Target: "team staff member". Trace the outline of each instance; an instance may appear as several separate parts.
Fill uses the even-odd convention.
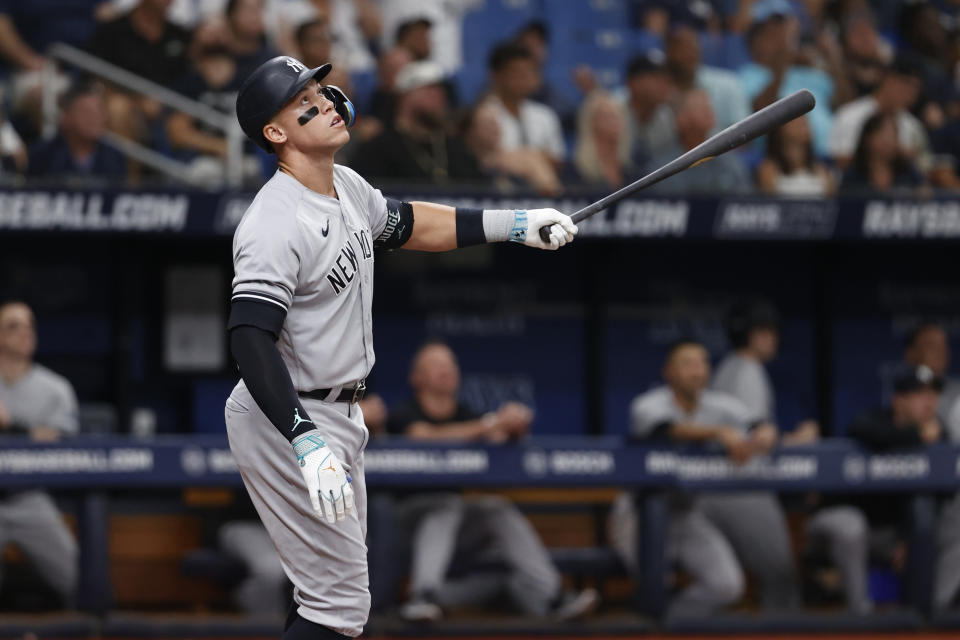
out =
[[[243,377],[227,401],[225,415],[230,444],[246,487],[294,585],[294,604],[284,632],[285,639],[358,637],[367,619],[370,603],[365,542],[367,509],[362,453],[369,436],[358,405],[374,362],[371,307],[375,248],[443,251],[486,242],[513,241],[544,249],[556,249],[571,241],[578,230],[568,216],[551,209],[506,211],[460,209],[423,202],[407,203],[386,199],[354,171],[334,163],[334,153],[350,139],[346,128],[354,118],[353,106],[338,88],[321,84],[331,65],[308,69],[296,59],[281,56],[264,63],[242,84],[237,100],[237,115],[244,132],[257,144],[278,156],[279,170],[258,192],[234,234],[234,276],[229,328],[231,349]],[[553,224],[549,244],[540,240],[539,229]]]
[[[704,390],[709,374],[709,361],[705,349],[695,341],[680,341],[669,349],[663,368],[664,385],[637,396],[630,407],[630,438],[637,441],[712,442],[720,444],[734,461],[742,463],[751,457],[756,447],[737,425],[749,423],[748,411],[741,403],[720,393]],[[668,559],[691,576],[690,583],[673,597],[667,609],[668,617],[699,617],[713,614],[736,602],[743,593],[745,580],[734,550],[721,531],[708,519],[690,495],[673,494],[671,498],[666,551]],[[611,518],[612,544],[632,571],[638,569],[637,517],[632,496],[623,494],[615,502]]]
[[[765,364],[776,357],[780,341],[779,314],[771,304],[761,299],[737,301],[729,309],[725,322],[731,351],[718,366],[711,385],[714,390],[726,393],[741,400],[753,414],[776,424],[774,386]],[[812,544],[823,549],[840,572],[848,605],[851,611],[863,614],[873,609],[868,590],[869,528],[864,514],[856,508],[845,503],[818,509],[806,520],[806,533]],[[788,433],[777,433],[777,442],[782,446],[810,444],[819,440],[819,426],[814,420],[805,420]]]
[[[72,387],[66,379],[33,361],[37,340],[34,314],[23,302],[9,302],[0,306],[0,435],[26,435],[37,441],[55,441],[62,435],[74,435],[78,430],[77,400]],[[10,541],[17,546],[69,607],[74,597],[78,576],[78,546],[48,493],[38,490],[31,490],[0,495],[0,549]]]
[[[399,511],[404,524],[402,531],[411,531],[410,599],[399,611],[407,619],[438,620],[447,606],[483,604],[505,594],[511,603],[524,613],[566,620],[587,614],[595,608],[600,595],[592,588],[576,593],[563,589],[562,579],[543,544],[530,524],[512,503],[497,496],[464,496],[454,493],[424,493],[400,502]],[[532,410],[516,402],[504,403],[497,411],[481,416],[459,401],[460,369],[453,351],[443,342],[427,342],[414,355],[410,376],[413,397],[388,415],[388,432],[416,440],[456,442],[480,441],[501,442],[526,435],[533,418]],[[499,572],[474,573],[454,581],[447,574],[455,556],[474,558],[495,558],[507,565],[506,575]]]
[[[743,462],[754,456],[768,452],[776,439],[776,427],[766,419],[759,419],[738,399],[725,393],[706,389],[710,379],[709,357],[705,348],[697,342],[687,341],[676,345],[669,352],[664,374],[668,384],[637,397],[631,407],[631,433],[643,437],[667,437],[676,442],[719,441],[734,461]],[[721,493],[709,492],[697,498],[696,508],[726,538],[742,565],[758,579],[761,602],[769,609],[794,607],[799,604],[799,594],[793,568],[788,534],[784,514],[774,494],[766,492],[745,492]],[[698,566],[695,571],[708,572],[713,580],[716,575],[731,575],[723,584],[735,584],[718,544],[712,543],[717,550],[708,570]],[[697,564],[682,554],[693,553],[688,546],[700,546],[680,536],[676,541],[685,567]],[[706,539],[705,527],[697,531]]]

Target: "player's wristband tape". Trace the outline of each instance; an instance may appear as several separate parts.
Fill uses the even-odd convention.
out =
[[[487,238],[484,229],[484,211],[481,209],[457,207],[455,213],[456,238],[458,247],[465,247],[487,243]]]
[[[292,442],[293,448],[298,460],[302,461],[305,456],[326,446],[325,441],[320,437],[316,435],[306,434],[296,439]]]

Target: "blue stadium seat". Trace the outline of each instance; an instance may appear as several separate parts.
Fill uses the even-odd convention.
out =
[[[351,73],[352,92],[350,97],[357,110],[358,114],[365,114],[369,112],[372,96],[377,84],[377,74],[375,70],[371,70]]]

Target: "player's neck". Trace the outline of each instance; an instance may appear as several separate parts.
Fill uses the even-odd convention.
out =
[[[28,358],[21,358],[12,356],[5,354],[0,354],[0,377],[8,384],[16,382],[24,376],[30,369],[32,365],[32,361]]]
[[[423,411],[430,417],[437,419],[443,419],[451,416],[456,413],[457,399],[456,395],[431,393],[426,391],[421,391],[417,393],[417,401]]]
[[[307,188],[317,193],[334,198],[338,198],[334,183],[334,161],[333,156],[318,158],[310,158],[304,155],[298,155],[292,158],[286,158],[278,162],[280,170],[295,179]]]

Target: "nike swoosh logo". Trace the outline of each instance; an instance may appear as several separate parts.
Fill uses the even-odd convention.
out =
[[[323,237],[327,237],[329,229],[329,219],[328,219],[324,228],[322,229],[321,230]]]

